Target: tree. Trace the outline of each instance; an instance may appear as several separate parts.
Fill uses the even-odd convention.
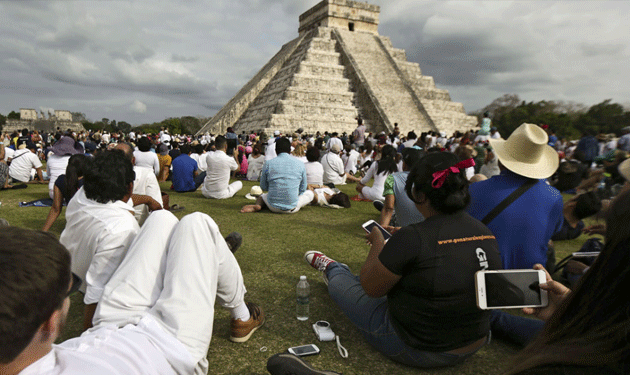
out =
[[[80,122],[82,123],[87,120],[85,113],[79,112],[71,112],[73,122]]]
[[[118,128],[125,133],[127,133],[131,131],[132,127],[130,124],[124,121],[122,121],[118,123]]]
[[[7,119],[21,120],[20,119],[20,113],[18,112],[12,111],[8,114]]]
[[[102,118],[101,122],[106,126],[109,124],[109,119],[105,118]]]

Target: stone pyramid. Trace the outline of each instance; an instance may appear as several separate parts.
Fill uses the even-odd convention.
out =
[[[324,0],[300,16],[299,36],[284,46],[198,133],[224,133],[228,127],[233,127],[236,133],[265,130],[268,134],[276,130],[289,134],[300,128],[309,133],[329,131],[350,132],[355,129],[357,116],[361,116],[370,132],[393,131],[396,122],[403,133],[413,130],[418,133],[432,130],[450,133],[456,130],[467,130],[477,125],[476,117],[466,115],[462,104],[451,101],[448,91],[436,88],[433,78],[422,75],[418,64],[407,61],[405,51],[393,47],[389,38],[378,35],[379,6],[346,0]]]

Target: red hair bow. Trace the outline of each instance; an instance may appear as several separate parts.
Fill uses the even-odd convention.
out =
[[[438,171],[432,174],[433,179],[432,183],[432,187],[438,189],[436,188],[441,188],[446,179],[450,173],[460,173],[460,169],[464,169],[475,166],[474,159],[470,158],[471,159],[466,159],[459,162],[453,166],[440,171]]]

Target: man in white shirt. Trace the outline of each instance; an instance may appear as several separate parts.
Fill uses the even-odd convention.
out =
[[[40,182],[43,182],[42,169],[42,164],[37,155],[36,154],[37,147],[32,143],[28,143],[25,149],[22,149],[15,152],[11,160],[11,163],[9,167],[9,175],[13,180],[15,182],[20,182],[24,183],[31,181],[31,173],[32,169],[35,169],[37,178]]]
[[[322,164],[324,172],[323,176],[323,180],[324,184],[333,183],[331,184],[338,185],[345,184],[346,178],[346,173],[344,169],[344,165],[339,154],[341,147],[337,143],[333,143],[331,147],[330,151],[323,156],[320,162]]]
[[[276,130],[275,132],[274,130],[274,137],[270,137],[268,141],[267,142],[267,146],[265,152],[265,161],[268,161],[276,157],[277,155],[275,142],[278,137],[280,137],[280,132]]]
[[[227,147],[227,139],[222,136],[218,136],[215,141],[216,151],[206,156],[207,170],[203,185],[201,190],[203,195],[208,198],[221,199],[232,198],[243,186],[242,182],[237,180],[231,184],[229,183],[231,171],[237,171],[240,167],[237,159],[238,155],[238,150],[234,148],[233,156],[226,155]]]
[[[332,149],[333,145],[337,145],[339,150],[343,150],[344,146],[343,147],[343,142],[338,138],[338,134],[337,132],[333,132],[330,139],[328,140],[326,144],[326,148],[330,151]]]
[[[344,171],[348,174],[352,175],[356,174],[357,170],[358,160],[360,156],[360,152],[356,151],[356,146],[353,144],[345,147],[349,147],[349,151],[345,165]]]
[[[84,173],[84,185],[75,195],[68,205],[66,211],[66,226],[60,237],[60,242],[69,250],[72,257],[72,270],[85,282],[81,290],[85,294],[84,301],[86,305],[84,326],[89,327],[93,313],[107,283],[127,252],[129,246],[139,229],[132,206],[128,202],[132,194],[135,175],[132,164],[120,150],[102,152],[95,156],[91,167]]]
[[[73,283],[70,271],[70,254],[51,234],[14,227],[3,228],[0,232],[0,257],[9,267],[0,267],[0,303],[5,313],[1,314],[0,374],[87,374],[94,375],[117,374],[206,374],[208,370],[207,353],[212,335],[215,300],[232,313],[230,341],[245,342],[265,322],[264,313],[257,305],[244,301],[245,288],[240,268],[214,221],[207,215],[195,212],[179,221],[170,212],[162,210],[153,213],[134,241],[129,252],[113,275],[105,289],[94,318],[94,328],[73,339],[54,345],[68,314]]]

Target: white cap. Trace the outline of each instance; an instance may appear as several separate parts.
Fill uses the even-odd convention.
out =
[[[307,277],[305,275],[301,275],[303,276],[300,276],[300,280],[307,280]]]

